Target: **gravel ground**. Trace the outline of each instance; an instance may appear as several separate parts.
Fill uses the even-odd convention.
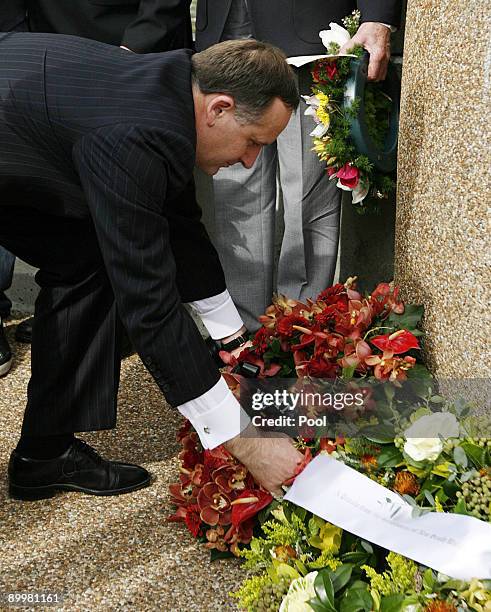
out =
[[[210,564],[208,552],[197,544],[183,526],[166,522],[166,516],[170,513],[168,484],[178,479],[175,433],[180,421],[179,414],[166,405],[161,394],[136,355],[123,361],[119,400],[118,428],[114,430],[83,435],[103,456],[137,463],[146,467],[153,475],[152,485],[146,489],[121,496],[102,498],[75,493],[61,493],[53,498],[35,502],[22,502],[9,499],[7,493],[6,471],[10,452],[16,443],[23,413],[30,358],[29,346],[14,343],[13,334],[17,320],[5,323],[15,356],[11,372],[0,381],[0,593],[17,592],[59,593],[64,596],[63,605],[48,610],[128,610],[213,611],[235,608],[226,594],[237,587],[245,575],[237,560],[223,560]]]

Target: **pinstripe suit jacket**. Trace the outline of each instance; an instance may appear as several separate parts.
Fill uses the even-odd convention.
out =
[[[168,366],[170,359],[161,353],[170,347],[158,338],[163,322],[179,305],[179,296],[175,288],[175,266],[173,261],[163,261],[163,242],[169,239],[169,225],[166,217],[168,204],[182,197],[195,198],[192,183],[196,138],[191,80],[191,50],[179,50],[160,54],[138,55],[101,43],[64,35],[11,33],[0,36],[0,206],[33,206],[46,214],[82,219],[92,218],[108,275],[113,287],[122,320],[137,339],[136,346],[145,361],[157,365],[161,385],[171,403],[181,403],[206,391],[220,377],[211,359],[198,363],[193,371],[195,382],[189,385]],[[198,295],[202,287],[193,288],[183,301],[188,301],[219,293],[226,288],[217,258],[206,270],[206,295]],[[200,253],[194,253],[196,276],[200,276]]]

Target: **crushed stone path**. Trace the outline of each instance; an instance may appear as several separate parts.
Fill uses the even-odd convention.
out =
[[[177,480],[178,472],[176,432],[181,420],[179,413],[168,406],[158,388],[136,355],[123,361],[119,398],[118,426],[115,430],[80,435],[105,457],[141,464],[153,474],[151,487],[129,494],[105,498],[73,493],[61,493],[50,499],[34,502],[24,502],[8,499],[6,474],[9,455],[17,440],[23,414],[30,364],[30,346],[14,343],[16,319],[6,322],[7,335],[15,355],[11,372],[0,381],[0,593],[17,592],[57,593],[65,596],[61,606],[22,608],[36,610],[120,610],[189,612],[193,611],[206,612],[237,609],[226,593],[237,588],[246,574],[234,558],[209,563],[209,553],[193,539],[184,526],[166,522],[166,518],[170,513],[168,485]],[[7,607],[0,603],[0,610],[20,609]]]

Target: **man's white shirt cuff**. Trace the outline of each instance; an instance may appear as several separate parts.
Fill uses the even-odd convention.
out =
[[[228,387],[222,376],[219,381],[209,390],[199,397],[189,401],[178,407],[179,412],[190,421],[197,432],[203,447],[207,449],[212,449],[240,434],[243,429],[250,423],[250,419]]]
[[[209,333],[212,339],[218,340],[231,335],[238,331],[244,325],[227,289],[221,294],[189,303],[195,309]]]

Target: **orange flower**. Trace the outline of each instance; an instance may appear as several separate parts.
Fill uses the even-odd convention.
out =
[[[228,545],[226,542],[224,537],[225,533],[223,527],[219,526],[218,527],[212,528],[206,531],[206,535],[207,543],[205,544],[206,548],[215,549],[222,552],[226,552],[228,549]]]
[[[394,490],[401,494],[405,494],[416,495],[420,492],[420,487],[418,482],[416,476],[410,472],[406,471],[401,471],[396,474],[394,486]]]
[[[361,461],[362,465],[365,469],[370,470],[373,468],[377,468],[378,466],[377,459],[374,455],[366,454],[361,457]]]
[[[427,605],[424,609],[425,612],[457,612],[457,608],[451,603],[441,600],[434,600]]]
[[[297,554],[295,550],[289,545],[284,545],[280,546],[276,546],[274,549],[274,553],[276,560],[287,564],[289,560],[297,558]]]

